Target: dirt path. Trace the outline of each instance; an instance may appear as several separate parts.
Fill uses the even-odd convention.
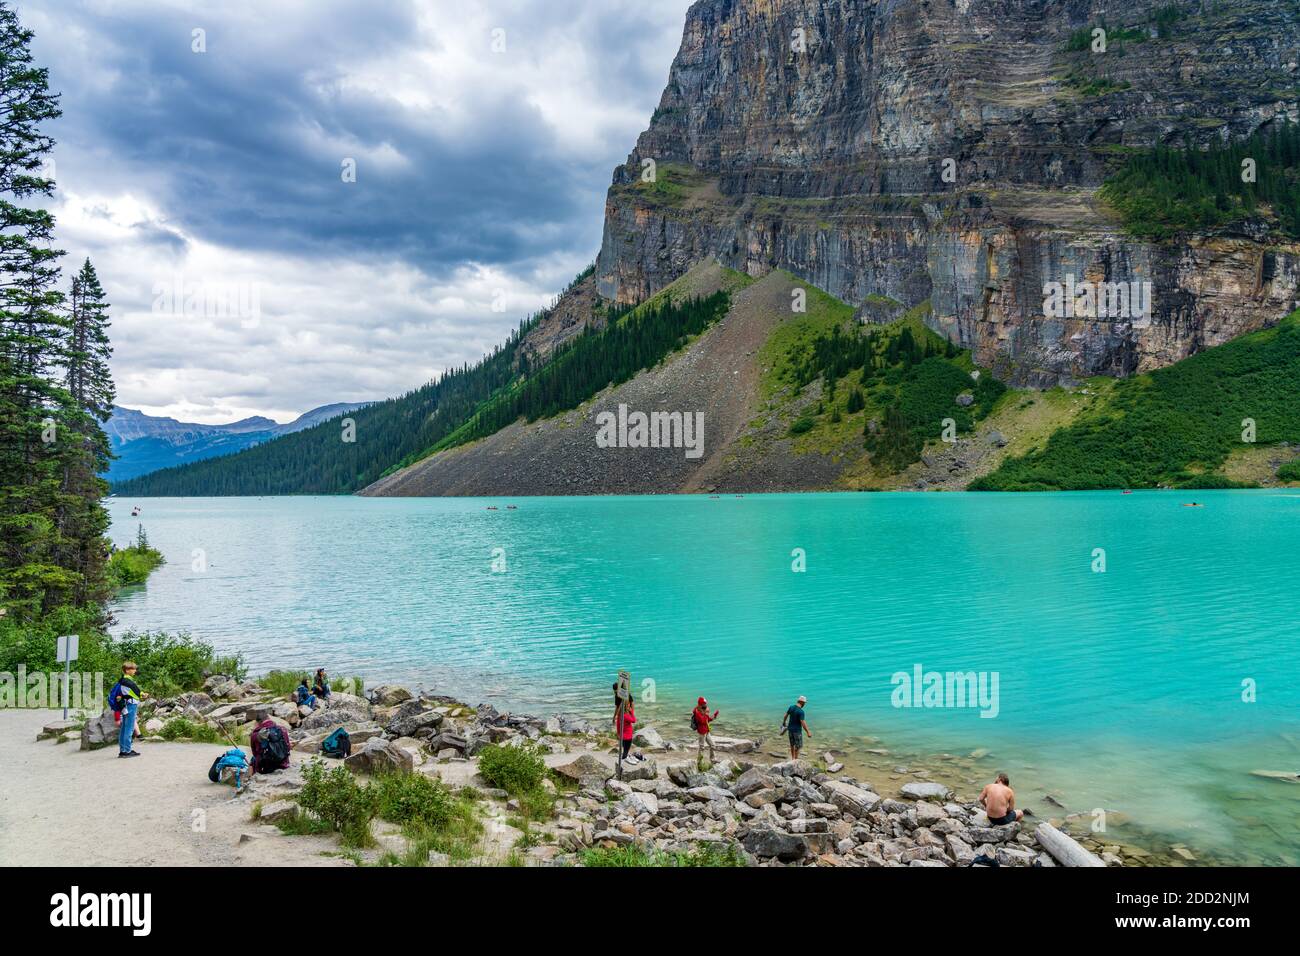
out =
[[[165,865],[200,866],[257,865],[338,865],[341,861],[320,854],[337,849],[332,839],[321,837],[286,837],[273,827],[250,821],[252,803],[272,797],[278,788],[276,776],[262,778],[242,796],[208,781],[206,772],[215,756],[227,749],[224,745],[138,742],[139,758],[118,760],[115,746],[83,753],[75,742],[59,744],[34,739],[44,724],[61,716],[60,711],[0,709],[0,866],[31,865],[58,866]]]

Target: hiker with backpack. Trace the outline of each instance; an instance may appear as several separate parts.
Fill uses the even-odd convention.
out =
[[[138,752],[133,749],[133,743],[138,707],[149,695],[141,691],[134,679],[139,669],[134,661],[125,661],[123,665],[123,674],[109,691],[109,706],[119,724],[119,758],[139,756]]]
[[[250,743],[253,755],[253,767],[257,773],[267,773],[290,768],[290,752],[292,745],[285,730],[272,718],[268,718],[257,724],[250,735]]]
[[[697,699],[697,704],[691,715],[691,728],[697,732],[698,738],[698,756],[697,761],[702,761],[706,741],[709,752],[709,759],[712,763],[715,759],[714,746],[710,730],[710,725],[712,721],[716,720],[720,711],[715,709],[711,717],[709,713],[707,699],[701,696]]]

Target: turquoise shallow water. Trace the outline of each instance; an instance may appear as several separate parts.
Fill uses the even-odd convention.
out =
[[[1300,862],[1300,786],[1250,777],[1253,769],[1300,771],[1300,622],[1295,560],[1300,550],[1300,493],[1199,491],[1202,508],[1181,507],[1194,493],[1118,492],[1028,495],[892,494],[569,498],[501,500],[313,498],[112,500],[113,537],[124,545],[136,531],[131,506],[169,563],[115,606],[119,628],[185,630],[246,656],[253,671],[292,665],[416,682],[470,699],[491,699],[536,712],[603,711],[615,669],[625,667],[657,699],[638,708],[643,717],[677,720],[702,692],[733,721],[774,725],[796,694],[809,696],[809,724],[836,735],[871,735],[914,754],[987,748],[1022,781],[1058,794],[1071,810],[1106,806],[1188,844],[1268,862]],[[892,675],[925,669],[997,674],[997,716],[981,717],[979,707],[894,707]],[[792,572],[793,550],[806,554],[806,572]],[[1257,700],[1243,702],[1243,681],[1254,681]],[[1105,550],[1106,572],[1093,572],[1097,548]],[[497,548],[504,549],[505,573],[492,571]],[[206,571],[193,569],[196,549],[206,557]]]

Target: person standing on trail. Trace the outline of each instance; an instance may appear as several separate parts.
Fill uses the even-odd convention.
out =
[[[109,704],[119,721],[119,758],[139,756],[138,752],[133,749],[133,740],[139,704],[149,696],[142,692],[134,679],[139,669],[134,661],[126,661],[123,665],[123,674],[110,690],[109,697]]]
[[[795,704],[789,707],[784,717],[781,732],[789,734],[789,744],[790,756],[792,760],[797,759],[803,746],[803,738],[805,734],[811,739],[812,735],[806,723],[804,710],[807,700],[806,696],[800,695]]]
[[[720,711],[715,710],[711,716],[708,711],[708,701],[702,696],[697,699],[697,705],[691,715],[691,726],[698,734],[698,756],[697,761],[702,761],[706,742],[709,750],[709,759],[712,763],[715,758],[714,746],[710,730],[710,725],[712,721],[716,720]]]

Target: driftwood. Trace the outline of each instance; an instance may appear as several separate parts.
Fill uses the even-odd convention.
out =
[[[1072,838],[1048,823],[1042,823],[1035,829],[1035,835],[1038,841],[1057,862],[1066,867],[1104,867],[1105,863],[1099,857],[1087,850]]]

